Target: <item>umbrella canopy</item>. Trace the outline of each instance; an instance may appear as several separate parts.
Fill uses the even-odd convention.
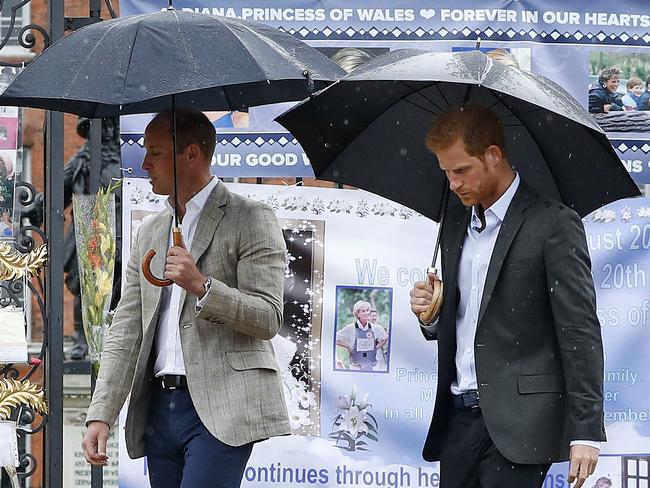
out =
[[[416,50],[398,50],[373,59],[339,81],[299,104],[276,119],[296,137],[309,157],[317,178],[352,185],[378,194],[407,206],[437,221],[443,204],[439,191],[447,183],[435,157],[425,147],[425,136],[435,116],[450,106],[467,102],[481,104],[490,108],[499,116],[504,126],[508,159],[524,180],[539,191],[568,205],[582,216],[606,204],[621,198],[640,195],[639,191],[602,131],[574,98],[551,80],[494,61],[480,52],[439,53]]]
[[[222,17],[180,11],[170,8],[161,12],[124,17],[92,24],[64,37],[31,62],[16,78],[0,97],[0,105],[17,105],[71,113],[91,118],[139,113],[157,112],[171,107],[171,95],[175,96],[176,106],[193,107],[202,110],[236,110],[251,106],[304,99],[311,91],[345,75],[344,71],[320,52],[289,35],[263,24]]]
[[[50,47],[21,72],[0,97],[0,105],[16,105],[72,113],[91,118],[172,110],[173,169],[174,195],[178,195],[176,172],[176,107],[186,107],[201,110],[235,110],[257,105],[299,100],[313,93],[314,89],[343,76],[345,72],[325,56],[289,35],[265,25],[221,17],[177,11],[170,7],[157,13],[124,17],[90,25],[71,34]],[[146,278],[157,286],[169,286],[173,281],[156,278],[148,268],[156,251],[150,250],[143,260],[142,268]],[[174,197],[174,245],[181,245],[182,241]]]

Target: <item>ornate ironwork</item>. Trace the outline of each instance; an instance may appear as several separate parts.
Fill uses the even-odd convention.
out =
[[[25,451],[26,443],[20,442],[20,466],[14,472],[23,487],[26,479],[33,475],[41,462],[44,486],[63,486],[63,414],[63,343],[63,303],[62,290],[54,283],[63,276],[63,177],[57,169],[63,166],[63,114],[48,112],[46,116],[44,175],[45,173],[45,198],[39,199],[33,186],[24,182],[17,182],[15,189],[14,215],[21,216],[31,209],[46,215],[47,233],[33,225],[19,227],[14,234],[12,245],[16,252],[13,257],[19,260],[9,265],[7,275],[8,281],[0,282],[0,308],[16,305],[23,307],[25,297],[33,301],[35,314],[40,313],[43,326],[43,342],[37,355],[31,350],[28,369],[11,364],[0,365],[0,381],[14,389],[29,388],[23,385],[31,385],[30,378],[38,371],[43,371],[49,402],[50,415],[46,414],[44,408],[31,396],[24,398],[20,405],[11,407],[11,419],[15,422],[19,440],[44,430],[44,451],[37,456]],[[31,52],[16,62],[17,55],[11,55],[11,62],[0,61],[0,67],[20,68],[36,58],[30,54],[37,54],[64,36],[65,16],[63,0],[48,0],[44,20],[46,27],[34,24],[20,11],[32,0],[0,0],[0,10],[6,10],[3,24],[7,29],[0,39],[0,55],[7,46],[19,46]],[[101,0],[90,0],[90,13],[88,20],[100,20]],[[111,0],[103,0],[111,18],[117,17]],[[45,256],[45,248],[49,256],[49,263],[45,270],[40,268]],[[27,273],[18,270],[25,262],[30,262]],[[6,79],[0,80],[0,92]],[[16,398],[24,396],[23,390]]]
[[[42,366],[47,351],[49,322],[44,297],[46,292],[40,275],[47,261],[47,237],[41,228],[30,225],[19,227],[12,241],[0,242],[0,307],[15,306],[23,308],[26,296],[33,301],[42,319],[44,330],[44,338],[38,354],[30,354],[28,369],[19,369],[13,364],[0,365],[0,418],[10,418],[16,422],[16,431],[20,438],[41,432],[47,424],[47,407],[41,387],[32,383],[30,379]],[[14,211],[16,215],[23,215],[26,211],[36,209],[42,216],[42,200],[37,197],[38,193],[32,185],[26,182],[17,182],[15,188],[15,204]],[[24,443],[18,443],[21,451],[16,476],[20,480],[30,477],[36,472],[39,461],[33,454],[24,451]],[[37,412],[41,421],[37,422]]]
[[[20,46],[26,49],[31,50],[36,46],[37,38],[34,32],[38,33],[43,38],[43,50],[50,46],[50,36],[47,30],[41,26],[30,23],[19,28],[17,35],[17,40]],[[11,6],[11,14],[6,32],[0,43],[0,51],[9,44],[17,28],[16,23],[16,18],[20,10],[32,0],[23,0],[18,3]],[[20,67],[29,63],[31,59],[27,59],[23,62],[14,63],[0,62],[0,66],[11,67]],[[4,7],[7,0],[0,0],[0,10]]]
[[[35,24],[28,24],[21,28],[18,34],[18,38],[19,44],[23,47],[27,49],[31,49],[35,47],[36,43],[36,37],[32,31],[36,31],[42,36],[44,44],[44,49],[48,48],[50,43],[49,36],[46,30],[42,27]]]
[[[26,380],[21,381],[9,379],[0,379],[0,419],[9,419],[13,409],[22,405],[26,405],[38,412],[44,415],[48,411],[46,402],[41,387]]]
[[[22,215],[36,211],[42,216],[43,208],[42,198],[36,198],[39,194],[33,186],[27,182],[18,182],[15,187],[16,205],[19,206],[16,213]],[[38,227],[31,225],[26,225],[21,227],[14,237],[14,244],[17,250],[22,253],[31,253],[38,244],[34,238],[34,233],[38,236],[41,243],[47,242],[47,238],[43,230]]]
[[[22,300],[24,287],[21,281],[13,281],[0,284],[0,288],[3,292],[0,296],[0,307],[6,307],[10,306],[23,307],[23,302]]]
[[[29,477],[33,475],[36,470],[37,466],[37,460],[32,454],[28,453],[22,453],[20,456],[20,466],[25,472],[18,472],[18,478],[20,479]]]
[[[22,226],[17,230],[12,241],[0,242],[0,307],[16,306],[21,308],[25,306],[24,299],[32,299],[41,315],[45,333],[48,329],[49,322],[44,301],[44,288],[41,277],[47,258],[47,237],[40,228],[33,226]],[[47,422],[47,407],[41,387],[31,382],[32,376],[39,370],[44,360],[48,342],[47,332],[37,355],[30,354],[29,364],[27,369],[12,364],[0,365],[0,418],[11,418],[16,424],[16,431],[20,439],[24,439],[28,435],[33,435],[43,430]],[[14,192],[15,196],[14,209],[15,215],[22,215],[27,208],[37,208],[42,215],[42,202],[36,198],[38,193],[31,184],[17,181]],[[33,454],[25,451],[25,442],[19,442],[20,456],[14,479],[23,480],[31,476],[36,472],[39,461]]]
[[[16,190],[16,198],[21,205],[21,206],[26,207],[33,205],[35,202],[38,194],[36,190],[33,185],[28,182],[21,181],[16,183],[15,192]]]
[[[111,0],[105,0],[105,3],[110,14],[111,18],[117,18],[118,16],[115,11],[112,4]]]
[[[38,273],[44,266],[47,260],[47,246],[43,244],[27,253],[22,253],[15,250],[8,242],[0,242],[0,281],[11,281],[22,278],[26,276],[30,278]]]

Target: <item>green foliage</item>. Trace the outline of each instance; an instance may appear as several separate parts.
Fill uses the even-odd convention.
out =
[[[590,75],[597,77],[602,69],[609,66],[615,66],[621,70],[621,79],[626,80],[632,76],[636,76],[640,78],[645,82],[646,78],[650,75],[650,54],[630,53],[598,52],[591,52],[589,62]]]
[[[355,302],[362,300],[369,302],[372,308],[377,310],[379,315],[377,323],[389,332],[389,328],[391,315],[392,289],[388,288],[384,289],[380,288],[339,288],[337,291],[337,304],[336,302],[337,317],[336,330],[340,330],[346,325],[352,323],[356,320],[353,315],[352,310]]]

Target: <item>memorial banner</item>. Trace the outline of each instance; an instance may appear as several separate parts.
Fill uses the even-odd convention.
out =
[[[420,454],[433,406],[437,377],[437,343],[425,341],[409,308],[409,291],[414,281],[421,280],[430,261],[438,225],[404,207],[363,191],[259,185],[228,184],[230,190],[267,203],[276,211],[287,242],[284,325],[273,342],[281,369],[293,435],[258,443],[245,473],[243,487],[340,486],[439,487],[438,463],[424,463]],[[605,382],[605,417],[609,442],[604,444],[596,475],[614,480],[614,486],[636,486],[621,481],[632,472],[626,467],[629,462],[638,464],[636,473],[650,462],[650,421],[644,386],[650,371],[650,360],[644,352],[649,341],[648,316],[650,305],[647,292],[650,269],[650,199],[633,199],[599,210],[585,219],[598,299],[598,314],[602,327],[606,357]],[[140,223],[162,207],[162,197],[152,194],[148,181],[141,179],[127,179],[124,186],[124,258],[128,260],[129,246]],[[365,300],[375,312],[373,334],[381,346],[375,347],[370,340],[367,351],[351,351],[347,332],[356,302]],[[120,455],[120,487],[148,487],[145,460],[129,461],[121,438]],[[566,487],[567,464],[557,464],[549,472],[545,487]],[[369,359],[354,358],[353,353],[366,352]]]
[[[442,0],[435,3],[424,1],[357,0],[351,3],[340,0],[322,1],[286,0],[269,5],[262,0],[177,0],[175,8],[197,12],[263,22],[286,31],[320,50],[349,71],[366,61],[389,50],[412,48],[439,51],[474,49],[480,38],[480,48],[494,59],[546,76],[563,87],[585,106],[616,145],[621,138],[640,141],[642,145],[650,140],[650,14],[645,0],[631,0],[615,3],[596,0],[589,3],[533,0],[481,2],[473,0]],[[313,176],[309,162],[294,138],[272,119],[291,106],[291,103],[248,108],[247,112],[213,112],[209,114],[217,130],[219,141],[213,163],[213,174],[224,177]],[[122,124],[123,149],[136,154],[133,170],[137,170],[142,159],[142,135],[146,124],[142,117]],[[167,3],[149,0],[125,0],[120,6],[124,15],[156,11],[166,7]],[[639,171],[636,157],[625,166],[640,184],[649,182],[645,171]],[[633,155],[621,154],[622,159],[629,160]]]

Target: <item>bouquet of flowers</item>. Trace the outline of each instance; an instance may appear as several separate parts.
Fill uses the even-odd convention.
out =
[[[116,249],[115,236],[115,198],[112,192],[122,183],[118,180],[105,189],[100,189],[96,195],[73,195],[73,206],[79,273],[80,277],[83,325],[95,374],[98,370],[100,357],[103,350],[104,335],[108,324],[108,313],[111,300]]]
[[[365,393],[359,400],[357,393],[356,384],[352,389],[351,395],[340,396],[337,403],[337,408],[338,414],[334,419],[332,431],[329,436],[330,439],[334,439],[336,447],[349,451],[369,451],[368,444],[364,438],[377,442],[378,440],[378,423],[374,416],[367,411],[372,407],[368,402],[369,393]]]

